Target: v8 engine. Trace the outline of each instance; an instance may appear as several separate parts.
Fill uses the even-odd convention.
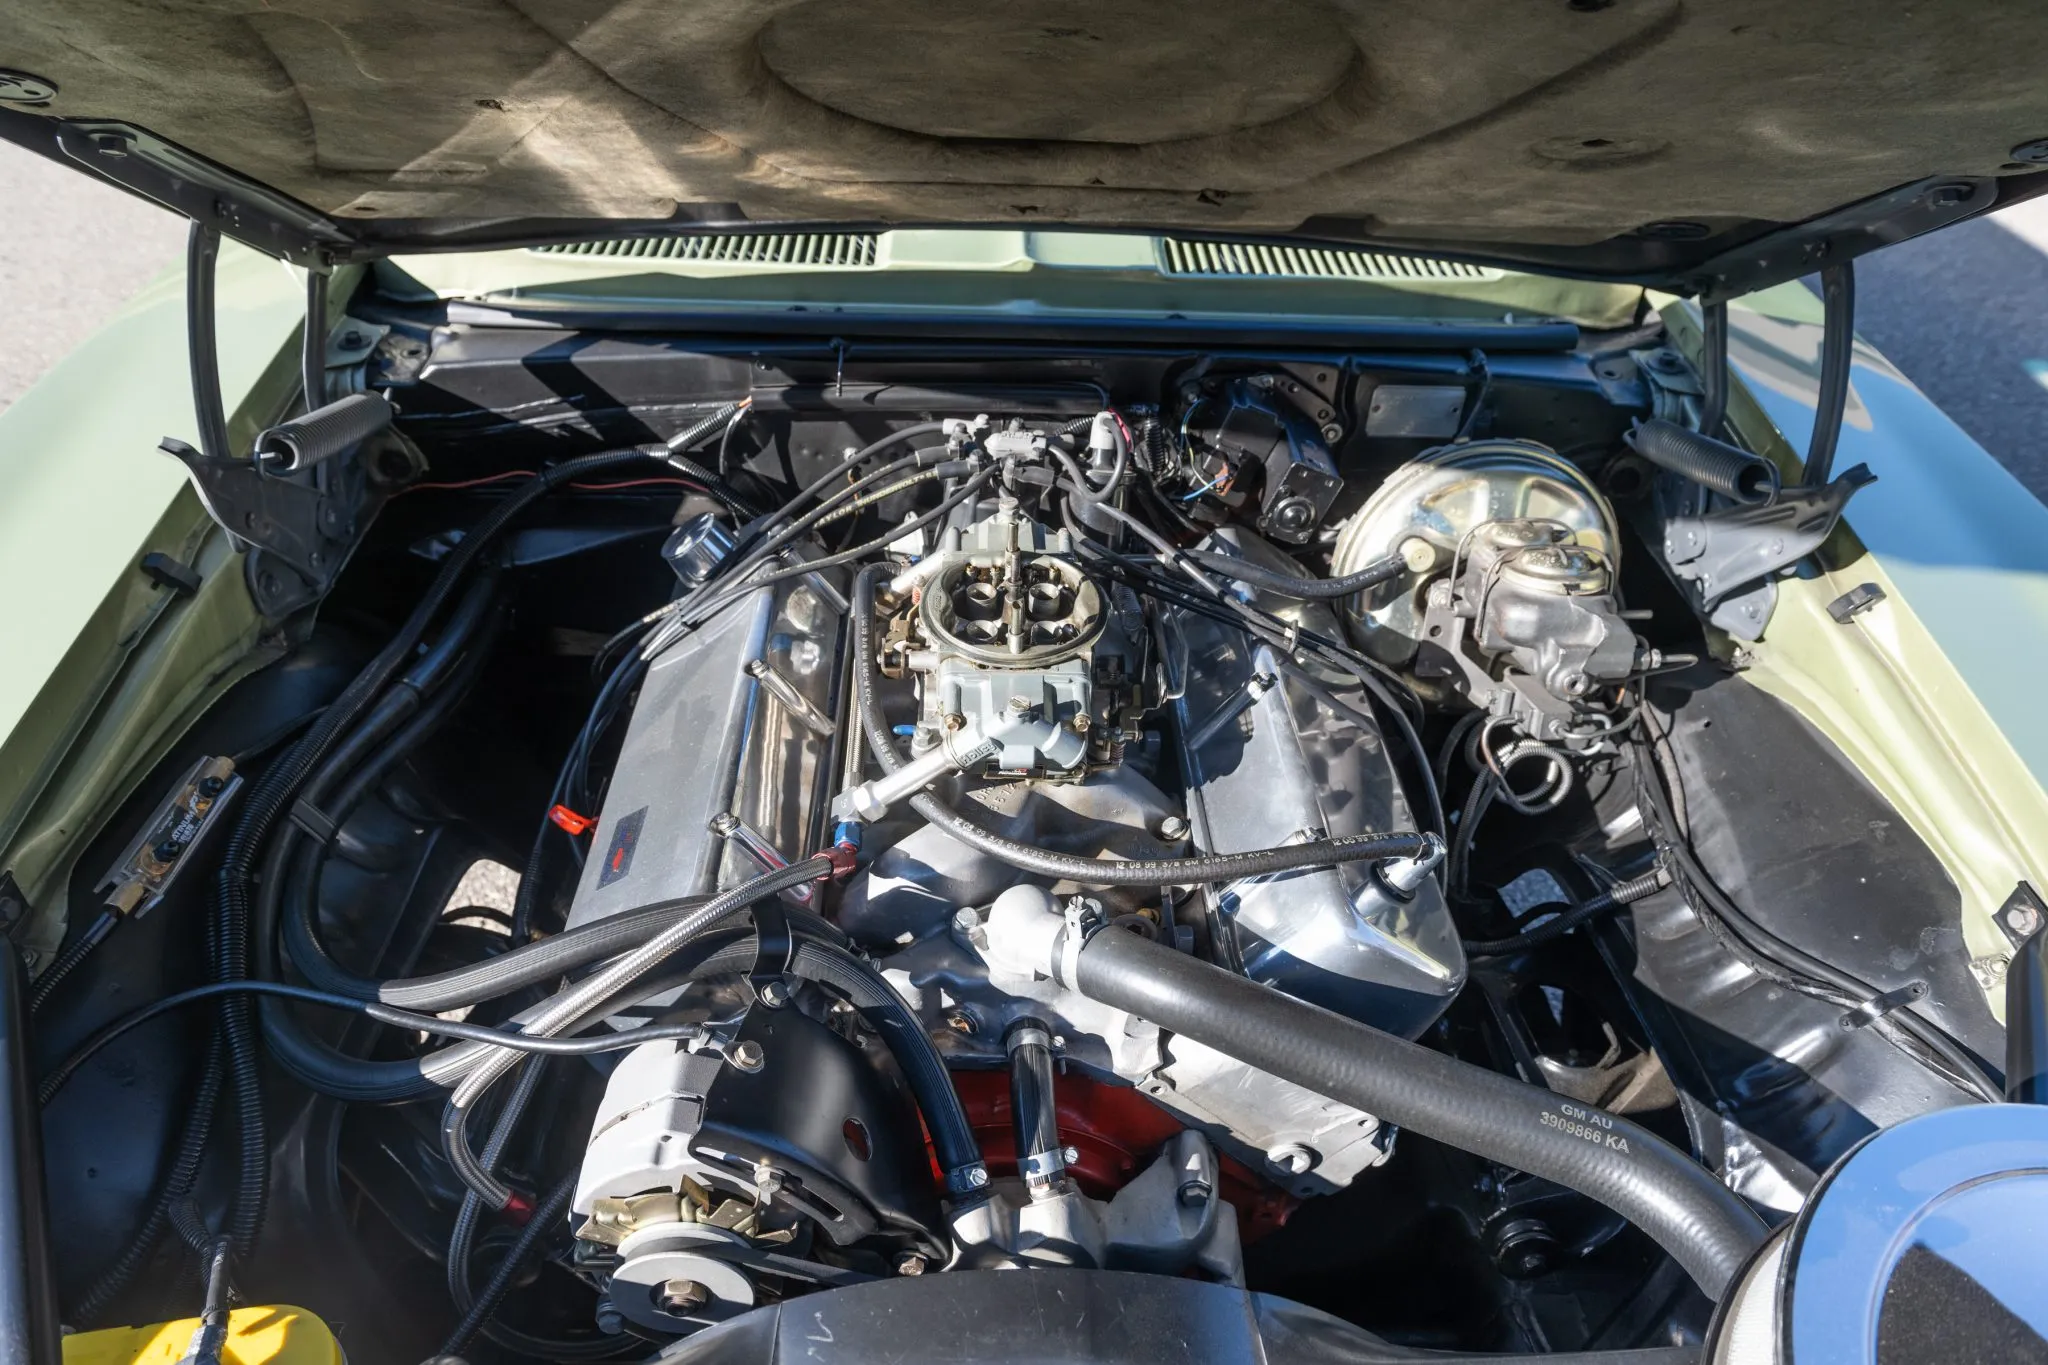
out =
[[[612,1071],[575,1187],[582,1271],[626,1322],[677,1332],[846,1276],[1038,1265],[1137,1270],[1242,1283],[1246,1234],[1265,1234],[1299,1202],[1344,1190],[1390,1156],[1401,1117],[1088,984],[1084,950],[1109,937],[1252,984],[1299,1009],[1403,1040],[1431,1029],[1466,981],[1467,966],[1443,887],[1445,842],[1418,827],[1389,726],[1413,727],[1344,649],[1343,574],[1332,591],[1257,529],[1226,524],[1184,551],[1133,514],[1138,451],[1117,412],[1058,429],[948,418],[898,461],[906,479],[938,480],[942,501],[868,562],[778,544],[763,526],[702,524],[680,532],[697,575],[642,646],[645,672],[568,925],[587,933],[651,903],[738,906],[732,889],[784,874],[773,896],[748,894],[752,922],[613,1025],[688,1019],[700,1033],[637,1047]],[[1426,642],[1487,716],[1554,758],[1557,785],[1603,716],[1598,691],[1640,666],[1637,644],[1606,596],[1615,538],[1606,502],[1546,451],[1514,445],[1447,465],[1492,507],[1505,483],[1532,505],[1435,533],[1380,505],[1404,486],[1392,478],[1339,547],[1361,580],[1365,645],[1395,664]],[[786,875],[811,848],[826,848],[827,882]]]

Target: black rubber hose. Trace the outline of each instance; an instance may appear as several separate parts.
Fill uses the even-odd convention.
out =
[[[1505,956],[1533,949],[1558,939],[1604,914],[1650,895],[1668,883],[1669,879],[1660,869],[1612,886],[1529,930],[1514,935],[1492,940],[1464,940],[1461,945],[1468,959]]]
[[[306,783],[301,805],[324,804],[327,827],[338,828],[372,787],[398,762],[406,758],[463,699],[483,666],[502,615],[485,616],[470,609],[494,585],[483,581],[467,595],[441,638],[372,712],[372,717],[409,708],[389,705],[395,698],[418,697],[420,688],[433,686],[426,702],[353,773],[346,772],[345,751],[361,748],[351,735]],[[376,981],[356,976],[328,957],[317,935],[317,890],[328,844],[312,840],[301,823],[280,830],[267,853],[253,912],[252,976],[261,979],[278,978],[275,944],[281,935],[288,954],[314,988],[374,1000]],[[279,1064],[302,1083],[327,1096],[360,1102],[395,1102],[435,1092],[417,1066],[401,1061],[364,1060],[339,1050],[313,1032],[282,1002],[265,997],[258,1005],[264,1039]],[[338,790],[329,790],[346,773]]]
[[[1015,867],[1058,880],[1071,880],[1086,885],[1178,885],[1231,880],[1301,868],[1420,855],[1431,846],[1431,836],[1413,832],[1363,834],[1239,853],[1198,855],[1173,859],[1117,860],[1074,856],[1015,841],[977,826],[926,792],[908,798],[912,809],[959,841]],[[877,696],[872,635],[873,593],[876,571],[887,572],[887,566],[872,566],[856,577],[853,610],[854,681],[862,728],[884,772],[895,772],[903,764]]]
[[[303,405],[308,415],[326,404],[326,344],[328,332],[328,298],[330,277],[326,271],[315,267],[307,269],[305,318],[302,330],[300,361]]]
[[[685,455],[677,452],[666,452],[666,462],[689,479],[699,484],[713,497],[723,503],[742,519],[751,520],[760,515],[757,508],[717,473]]]
[[[2048,1104],[2048,928],[2042,928],[2023,940],[2012,956],[2006,972],[2006,1010],[2005,1096],[2010,1103]]]
[[[1632,449],[1646,460],[1739,503],[1754,505],[1770,502],[1778,496],[1780,479],[1776,466],[1756,454],[1661,419],[1641,421],[1625,438]]]
[[[265,470],[279,475],[303,471],[343,453],[391,426],[397,412],[383,396],[369,393],[355,393],[259,433],[255,446],[256,458]]]
[[[1062,1145],[1058,1130],[1051,1029],[1044,1021],[1027,1015],[1012,1022],[1003,1037],[1008,1054],[1013,1135],[1020,1176],[1028,1176],[1026,1166],[1035,1158],[1045,1160],[1058,1154]]]
[[[1846,406],[1854,349],[1855,282],[1853,261],[1845,261],[1823,268],[1821,278],[1824,319],[1824,334],[1814,423],[1805,459],[1802,484],[1813,489],[1825,486],[1830,480]]]
[[[1092,1000],[1120,1009],[1274,1075],[1432,1139],[1560,1184],[1604,1204],[1642,1229],[1682,1265],[1711,1299],[1720,1299],[1768,1231],[1759,1216],[1709,1171],[1662,1139],[1625,1119],[1384,1033],[1130,933],[1108,930],[1096,934],[1079,950],[1072,987]]]
[[[1105,483],[1099,487],[1091,483],[1074,456],[1057,445],[1048,443],[1046,449],[1062,467],[1066,475],[1071,495],[1082,504],[1099,505],[1111,498],[1121,486],[1128,472],[1130,460],[1129,445],[1118,428],[1115,437],[1115,461]]]
[[[1728,358],[1727,304],[1723,302],[1702,306],[1703,347],[1702,366],[1703,400],[1698,429],[1701,434],[1717,441],[1726,413],[1729,375]]]
[[[349,971],[328,954],[318,932],[318,887],[331,841],[311,840],[300,847],[304,831],[291,825],[278,834],[279,844],[294,845],[278,857],[285,870],[277,885],[267,881],[260,891],[255,921],[259,936],[281,920],[284,945],[291,963],[315,988],[366,999],[378,999],[379,981]],[[325,820],[338,833],[355,810],[398,764],[405,761],[433,734],[467,695],[469,676],[436,693],[365,762],[329,793],[324,779],[309,783],[307,801],[319,800]],[[482,657],[482,650],[465,674],[473,676]],[[261,962],[257,975],[270,976],[269,962]],[[271,904],[280,894],[285,905],[281,914]]]
[[[1187,557],[1206,569],[1282,596],[1305,600],[1342,598],[1392,580],[1409,571],[1407,565],[1400,555],[1390,555],[1367,565],[1359,571],[1337,578],[1315,578],[1284,574],[1231,556],[1207,551],[1187,550]]]
[[[869,963],[837,944],[799,936],[792,970],[795,975],[833,989],[846,998],[878,1033],[894,1057],[923,1116],[942,1169],[954,1194],[969,1194],[985,1184],[986,1172],[976,1137],[942,1058],[903,998]]]
[[[356,726],[388,684],[410,662],[417,647],[465,577],[505,528],[542,496],[581,477],[649,458],[638,449],[607,451],[562,462],[521,485],[492,508],[444,560],[437,575],[396,636],[321,715],[310,730],[268,768],[243,799],[214,880],[207,919],[206,946],[213,980],[236,980],[248,976],[251,875],[275,825],[310,774],[338,740]],[[262,1223],[268,1192],[268,1130],[262,1098],[256,1022],[246,997],[224,997],[219,1024],[226,1041],[225,1057],[239,1130],[240,1161],[229,1233],[239,1250],[251,1246]],[[205,1147],[212,1120],[209,1112],[195,1107],[181,1144]]]

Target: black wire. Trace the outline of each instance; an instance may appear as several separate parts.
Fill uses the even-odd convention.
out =
[[[462,1319],[445,1340],[438,1354],[443,1357],[460,1356],[487,1320],[493,1316],[543,1238],[559,1230],[566,1215],[575,1190],[577,1175],[572,1173],[554,1186],[529,1220],[519,1237]]]
[[[125,918],[119,911],[107,907],[78,938],[64,948],[58,957],[35,978],[29,994],[28,1007],[32,1015],[40,1011],[59,985],[86,960]]]
[[[186,1005],[230,994],[252,994],[286,998],[363,1015],[384,1024],[426,1034],[496,1045],[515,1051],[551,1055],[584,1056],[634,1048],[645,1042],[699,1038],[705,1033],[701,1025],[649,1025],[622,1032],[583,1038],[537,1036],[456,1021],[287,983],[257,980],[239,980],[210,983],[159,999],[98,1029],[43,1078],[38,1087],[38,1105],[46,1105],[85,1062],[129,1031]]]

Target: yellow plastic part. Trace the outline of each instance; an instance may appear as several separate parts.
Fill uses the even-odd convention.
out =
[[[227,1342],[221,1356],[223,1365],[345,1365],[344,1353],[332,1333],[317,1315],[292,1306],[262,1306],[232,1309]],[[156,1325],[107,1329],[70,1335],[63,1340],[63,1365],[174,1365],[185,1358],[200,1324],[196,1317]]]

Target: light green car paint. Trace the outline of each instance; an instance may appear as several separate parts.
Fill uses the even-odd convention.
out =
[[[1994,1013],[2004,1020],[2002,977],[2011,946],[1992,918],[2020,880],[2048,887],[2048,712],[2041,707],[2039,681],[2048,667],[2048,510],[1875,351],[1859,342],[1835,470],[1868,462],[1880,480],[1858,494],[1823,554],[1824,572],[1780,582],[1778,606],[1762,642],[1730,652],[1749,680],[1789,704],[1833,742],[1933,851],[1959,889],[1963,938]],[[1797,476],[1817,394],[1822,313],[1814,294],[1794,283],[1739,300],[1730,308],[1731,421],[1747,444]],[[1690,306],[1660,299],[1667,328],[1695,362],[1699,357],[1698,315]],[[1882,588],[1886,599],[1842,625],[1827,612],[1828,604],[1864,582]]]
[[[1454,267],[1475,277],[1407,275],[1410,264],[1368,253],[1290,249],[1305,258],[1345,258],[1360,278],[1168,275],[1162,239],[1150,235],[1061,231],[895,229],[878,233],[873,265],[853,268],[531,250],[395,258],[378,266],[380,287],[398,298],[495,300],[532,306],[577,302],[633,311],[673,311],[697,307],[779,314],[798,308],[844,310],[854,322],[862,309],[904,312],[997,308],[1007,316],[1043,319],[1111,316],[1266,321],[1390,317],[1489,320],[1505,316],[1566,318],[1599,329],[1632,324],[1645,292],[1638,287],[1565,280],[1492,269]]]
[[[146,287],[119,315],[0,416],[0,581],[8,584],[0,689],[0,866],[13,874],[36,914],[20,938],[29,953],[48,953],[62,937],[72,863],[105,817],[226,686],[280,652],[281,642],[263,642],[235,552],[204,512],[180,464],[156,448],[165,435],[197,443],[186,354],[183,272],[176,268]],[[220,368],[232,439],[242,448],[289,403],[297,387],[296,355],[304,300],[302,275],[267,257],[227,243],[218,270]],[[179,599],[145,579],[135,567],[149,550],[161,550],[199,568],[205,585],[195,598]]]

